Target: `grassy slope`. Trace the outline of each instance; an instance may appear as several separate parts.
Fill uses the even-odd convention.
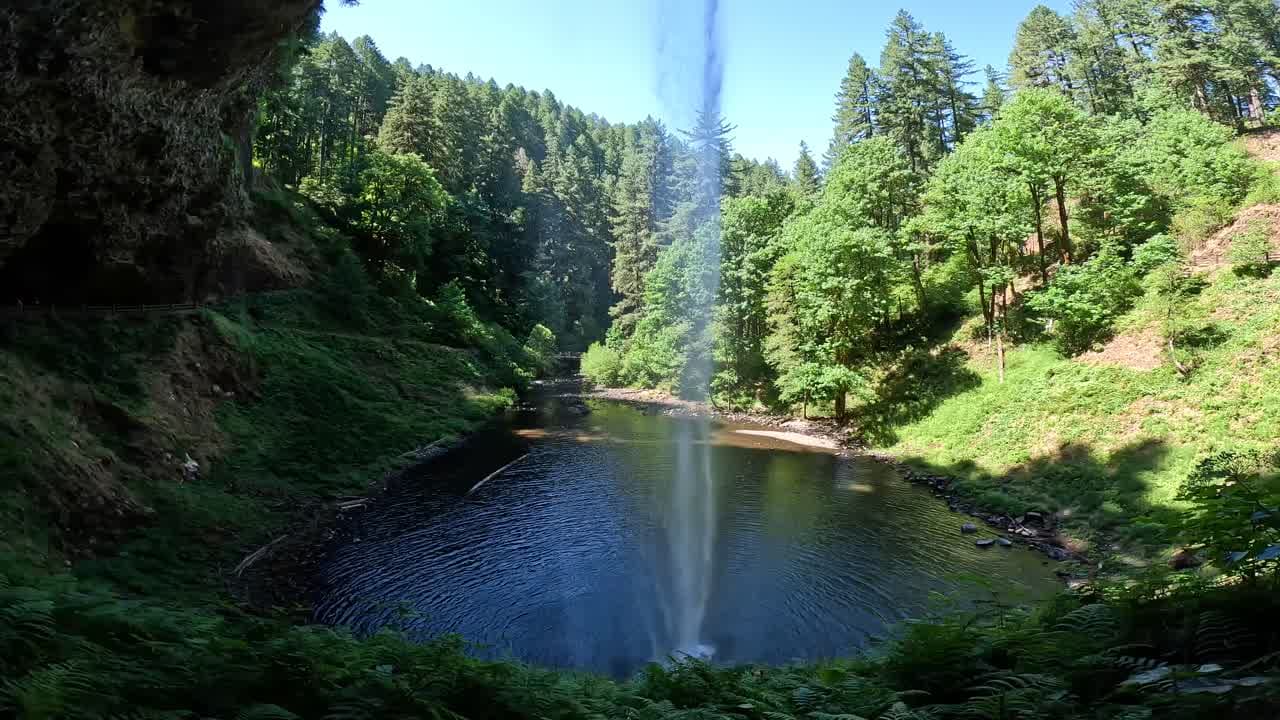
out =
[[[1198,458],[1215,451],[1234,448],[1265,449],[1280,441],[1280,272],[1266,278],[1241,277],[1225,269],[1209,275],[1207,285],[1184,310],[1184,321],[1205,329],[1201,366],[1185,381],[1159,353],[1160,316],[1150,292],[1117,324],[1117,336],[1098,357],[1066,358],[1044,343],[1018,347],[1008,352],[1006,383],[998,383],[993,356],[972,342],[962,377],[979,378],[943,396],[925,417],[897,427],[882,439],[883,449],[915,463],[962,477],[960,489],[991,509],[1014,513],[1034,509],[1062,511],[1085,539],[1100,533],[1134,541],[1158,542],[1164,538],[1161,516],[1177,512],[1176,490]],[[971,330],[962,326],[957,338]]]
[[[278,213],[265,226],[279,247],[306,257],[316,283],[304,288],[252,295],[191,317],[88,318],[0,320],[0,551],[0,564],[55,571],[71,564],[79,576],[105,580],[123,592],[220,602],[223,574],[251,550],[276,537],[291,524],[342,495],[361,494],[401,461],[399,455],[435,440],[471,431],[514,400],[513,389],[529,379],[531,358],[505,332],[479,322],[463,308],[444,309],[417,299],[395,300],[351,289],[351,266],[342,273],[325,260],[312,242],[333,245],[332,233],[283,196]],[[181,465],[188,454],[201,464],[199,479],[183,483]],[[440,337],[456,348],[430,342]]]

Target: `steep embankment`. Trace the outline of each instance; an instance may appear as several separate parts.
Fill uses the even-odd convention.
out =
[[[191,313],[130,316],[8,312],[0,320],[0,463],[6,483],[0,489],[0,550],[8,563],[54,571],[71,564],[78,575],[105,578],[124,591],[214,601],[227,571],[249,551],[284,533],[291,523],[325,510],[338,496],[363,494],[408,451],[440,438],[465,433],[513,402],[514,391],[532,377],[539,359],[497,327],[479,322],[462,307],[447,308],[419,299],[392,299],[362,290],[349,256],[318,251],[310,242],[307,224],[266,223],[271,235],[292,237],[292,244],[268,242],[284,270],[318,278],[303,287],[231,298]],[[280,273],[268,286],[287,284],[290,276]]]
[[[32,0],[0,9],[0,132],[5,150],[0,162],[0,284],[8,304],[16,297],[68,304],[104,302],[170,302],[226,289],[250,244],[234,227],[247,213],[246,180],[251,173],[251,139],[260,92],[272,81],[291,38],[314,21],[322,0],[231,0],[214,4],[194,1]]]
[[[1274,450],[1280,441],[1280,272],[1234,272],[1230,264],[1231,242],[1245,232],[1265,232],[1274,250],[1280,251],[1280,207],[1263,203],[1245,206],[1227,226],[1187,248],[1188,291],[1171,311],[1179,329],[1179,363],[1172,362],[1167,337],[1171,306],[1152,286],[1116,324],[1112,338],[1077,357],[1065,357],[1046,344],[1032,343],[1009,350],[1006,382],[998,382],[994,353],[976,335],[975,323],[963,324],[933,355],[928,371],[914,375],[913,390],[920,404],[905,423],[882,429],[871,438],[884,450],[933,471],[961,477],[958,490],[990,510],[1015,514],[1034,509],[1056,512],[1080,549],[1116,549],[1091,547],[1102,539],[1119,539],[1123,545],[1164,544],[1181,507],[1175,495],[1197,460],[1221,450]],[[1250,138],[1249,147],[1256,151],[1275,146],[1278,134]]]

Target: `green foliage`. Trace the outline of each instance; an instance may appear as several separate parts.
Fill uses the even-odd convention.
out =
[[[1190,547],[1200,548],[1208,559],[1233,574],[1255,577],[1263,573],[1275,576],[1280,567],[1280,455],[1269,456],[1257,451],[1249,452],[1226,451],[1201,460],[1180,490],[1177,498],[1190,505],[1179,530],[1182,541]]]
[[[1269,268],[1267,257],[1271,250],[1271,239],[1267,223],[1256,222],[1232,237],[1228,256],[1234,270],[1241,273],[1264,274]]]
[[[1161,267],[1181,262],[1183,255],[1176,238],[1165,234],[1159,234],[1150,238],[1134,249],[1131,261],[1132,266],[1138,274],[1145,275]]]
[[[540,324],[535,326],[530,331],[523,348],[529,362],[543,374],[553,371],[557,346],[556,339],[551,330]]]
[[[853,659],[776,667],[723,667],[691,659],[651,665],[626,682],[468,657],[457,637],[416,645],[390,632],[361,639],[326,627],[295,627],[280,619],[181,609],[146,600],[129,599],[68,578],[0,577],[0,709],[18,717],[223,717],[264,718],[501,717],[506,718],[693,717],[786,720],[1054,717],[1069,720],[1103,717],[1222,717],[1253,710],[1265,717],[1280,704],[1274,685],[1274,638],[1266,622],[1279,609],[1270,583],[1237,590],[1156,577],[1122,587],[1102,587],[1084,595],[1063,595],[1035,614],[1007,608],[912,623],[872,654]],[[1168,684],[1138,674],[1161,667],[1187,690],[1210,679],[1222,690],[1214,693],[1168,692]],[[1222,664],[1221,672],[1201,666],[1210,662]]]
[[[331,317],[342,324],[355,329],[366,328],[370,321],[369,314],[373,295],[376,291],[368,275],[355,254],[343,248],[339,253],[330,271],[317,284],[317,293],[320,307]]]
[[[1063,353],[1073,355],[1089,348],[1108,334],[1115,319],[1131,306],[1140,289],[1134,269],[1123,261],[1114,251],[1105,248],[1102,252],[1084,263],[1063,268],[1056,274],[1048,288],[1027,297],[1027,304],[1030,309],[1054,320],[1052,335]]]
[[[791,249],[776,265],[770,288],[769,310],[770,335],[765,344],[765,355],[778,374],[778,386],[783,400],[790,403],[824,400],[834,402],[837,415],[842,418],[847,394],[867,392],[867,374],[857,366],[866,360],[866,338],[889,312],[889,288],[896,268],[889,233],[871,228],[849,230],[825,201],[817,211],[791,221],[784,230],[782,245]]]
[[[1229,222],[1232,215],[1232,207],[1221,199],[1208,196],[1198,196],[1191,200],[1175,214],[1172,223],[1172,229],[1175,234],[1189,243],[1195,243],[1204,240]]]
[[[624,382],[621,353],[606,344],[597,342],[591,344],[581,358],[581,372],[590,381],[602,386],[615,386]]]
[[[1259,176],[1257,168],[1242,150],[1231,142],[1235,137],[1231,129],[1213,122],[1201,114],[1187,110],[1160,112],[1150,120],[1132,150],[1146,169],[1145,175],[1155,189],[1183,208],[1198,203],[1216,203],[1229,207],[1240,201]]]
[[[356,199],[357,220],[353,225],[359,251],[368,263],[383,274],[392,268],[415,276],[426,269],[432,250],[432,230],[442,224],[448,201],[448,197],[432,171],[420,158],[414,155],[389,155],[374,151],[369,157],[368,166],[361,171],[358,179],[360,191]]]

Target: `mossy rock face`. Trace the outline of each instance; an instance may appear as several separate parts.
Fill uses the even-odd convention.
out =
[[[42,298],[49,302],[171,300],[177,295],[195,296],[212,240],[223,226],[244,213],[246,152],[257,97],[274,75],[280,46],[313,19],[321,0],[234,0],[224,3],[85,0],[37,0],[0,12],[0,144],[13,151],[0,154],[0,285],[21,296]]]

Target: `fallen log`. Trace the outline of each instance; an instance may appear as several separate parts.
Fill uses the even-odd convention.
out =
[[[490,480],[528,457],[530,453],[526,453],[495,471],[484,478],[471,488],[463,497],[468,497]]]

